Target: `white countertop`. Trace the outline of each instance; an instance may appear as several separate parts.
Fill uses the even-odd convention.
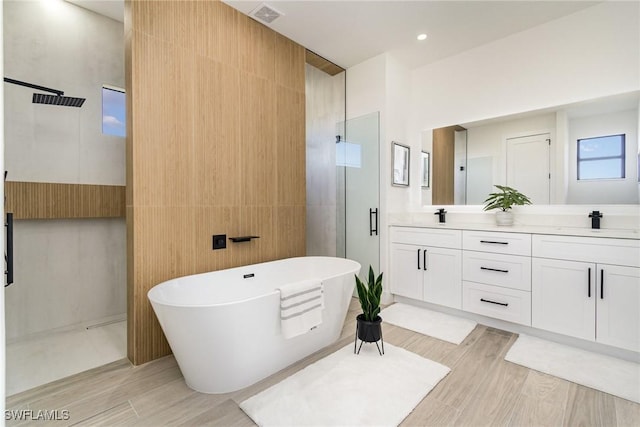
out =
[[[511,226],[498,226],[494,224],[475,223],[457,223],[453,222],[442,224],[433,222],[419,221],[412,221],[393,221],[388,225],[392,226],[411,227],[436,228],[440,228],[456,230],[466,230],[523,233],[553,235],[562,235],[590,237],[613,238],[618,238],[640,240],[640,229],[595,229],[575,227],[559,226],[555,226],[519,225],[515,224]]]

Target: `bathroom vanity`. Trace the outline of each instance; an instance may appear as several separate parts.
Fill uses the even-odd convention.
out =
[[[445,224],[419,225],[394,224],[390,228],[390,285],[392,294],[506,322],[533,330],[545,331],[634,352],[640,352],[640,236],[637,230],[593,230],[579,228],[542,226],[499,227],[483,224],[462,226]]]

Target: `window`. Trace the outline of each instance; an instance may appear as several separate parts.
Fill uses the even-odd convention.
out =
[[[615,135],[581,139],[578,140],[577,161],[577,180],[583,180],[612,179],[618,179],[625,178],[625,134]]]
[[[103,86],[102,91],[102,133],[122,137],[126,137],[126,116],[125,93],[123,89]]]

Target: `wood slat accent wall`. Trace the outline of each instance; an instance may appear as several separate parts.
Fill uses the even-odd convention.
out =
[[[306,63],[313,66],[330,75],[333,76],[345,71],[345,69],[339,66],[317,54],[307,49],[306,52]]]
[[[5,181],[6,211],[14,213],[14,219],[57,219],[125,217],[125,186],[119,186],[29,182]]]
[[[144,1],[126,0],[125,5],[125,64],[127,99],[127,209],[128,293],[128,357],[136,365],[168,354],[170,350],[146,296],[149,289],[160,282],[176,277],[305,254],[306,217],[305,148],[305,48],[218,1]],[[227,249],[212,251],[212,234],[257,235],[261,237],[248,243],[228,243]]]

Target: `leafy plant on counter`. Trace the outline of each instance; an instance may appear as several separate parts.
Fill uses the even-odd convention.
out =
[[[485,201],[485,205],[483,210],[500,209],[505,212],[512,208],[513,205],[530,205],[531,203],[529,198],[515,189],[507,186],[495,185],[501,192],[490,193],[489,196]]]

